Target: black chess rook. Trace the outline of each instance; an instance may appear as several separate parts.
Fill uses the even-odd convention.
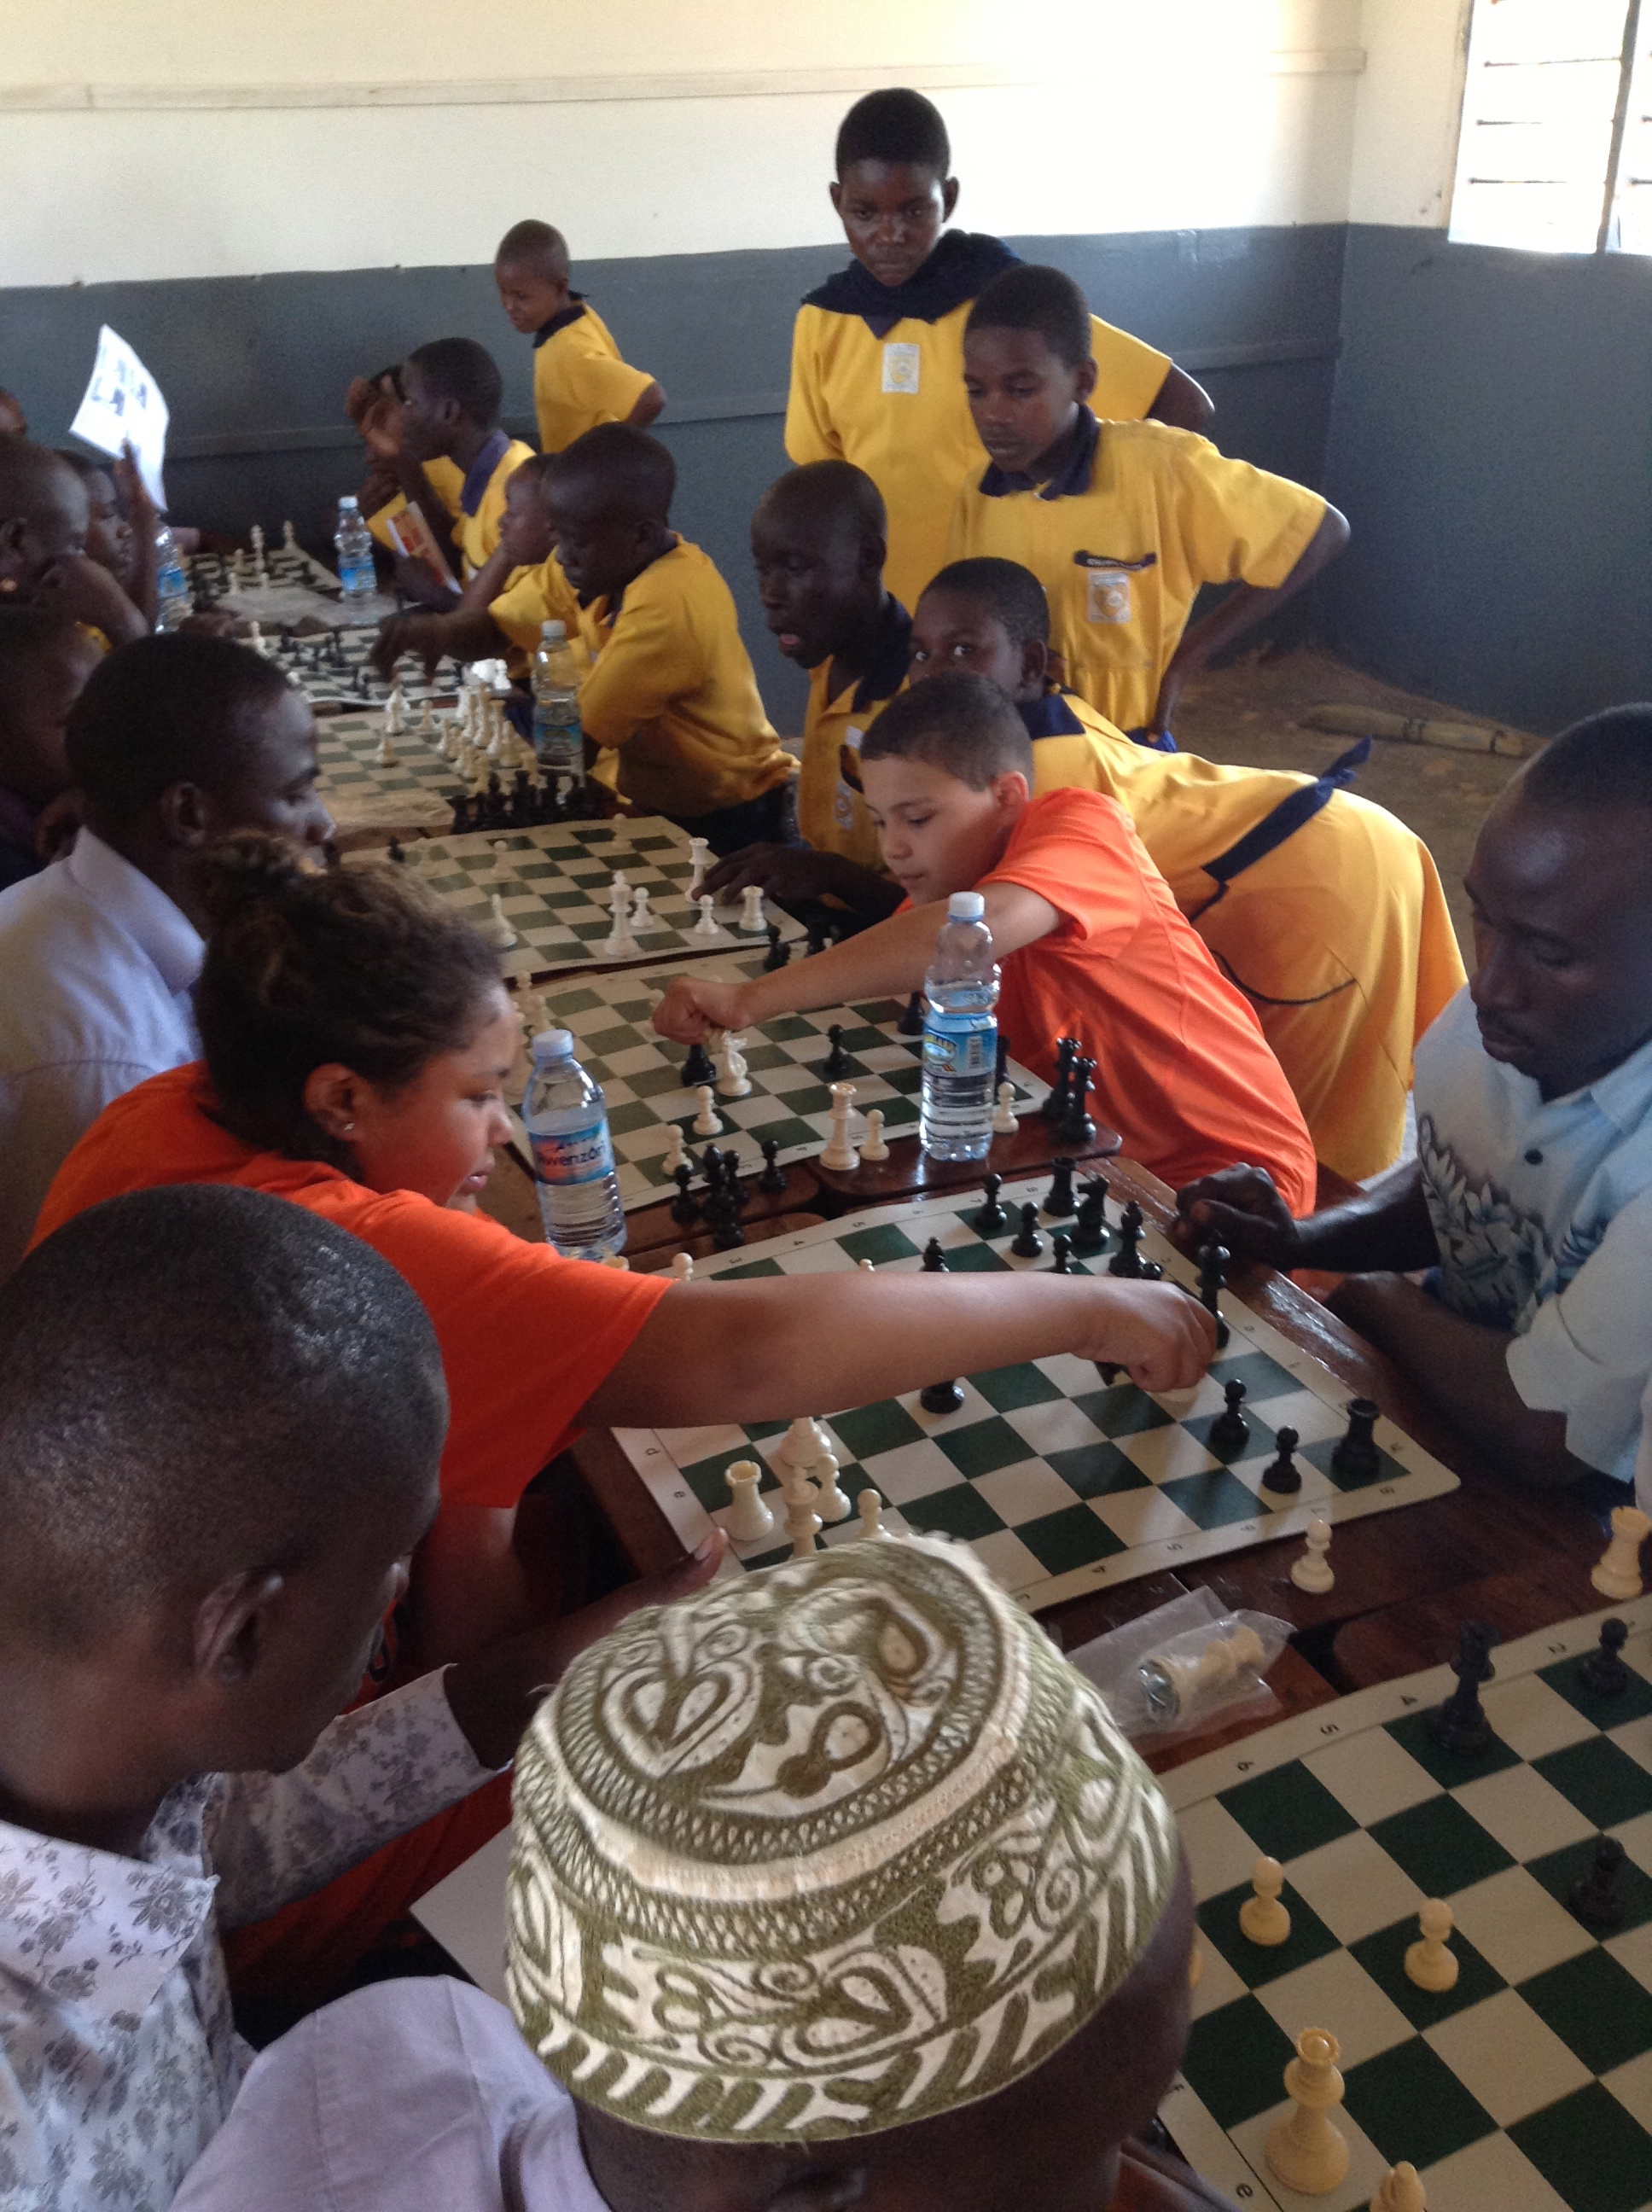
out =
[[[1351,1478],[1369,1479],[1379,1471],[1382,1457],[1374,1437],[1374,1426],[1381,1411],[1375,1401],[1356,1397],[1347,1406],[1348,1425],[1344,1436],[1334,1447],[1332,1457],[1333,1473]]]

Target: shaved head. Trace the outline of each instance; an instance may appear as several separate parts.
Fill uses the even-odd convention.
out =
[[[611,422],[594,427],[550,459],[553,465],[544,473],[555,498],[565,500],[595,498],[607,516],[615,521],[666,523],[675,488],[676,467],[668,449],[648,434],[627,423]]]
[[[870,640],[884,605],[883,567],[886,548],[886,514],[883,499],[871,477],[843,460],[829,459],[797,468],[777,479],[762,497],[751,518],[751,547],[767,622],[782,654],[807,668]]]
[[[82,550],[91,512],[86,491],[78,473],[54,453],[18,435],[0,437],[0,580],[10,580],[15,589],[33,583],[53,561]]]
[[[882,548],[887,538],[886,506],[873,480],[863,471],[842,459],[829,459],[800,466],[779,477],[763,495],[756,512],[771,526],[791,533],[802,532],[817,541],[838,532],[863,544],[875,542]]]
[[[516,223],[505,234],[495,252],[495,266],[523,270],[556,283],[566,283],[569,274],[569,257],[565,237],[552,225],[531,218]]]

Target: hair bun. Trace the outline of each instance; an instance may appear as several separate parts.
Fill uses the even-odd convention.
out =
[[[196,894],[211,924],[219,927],[259,904],[276,902],[306,878],[307,872],[297,847],[282,839],[252,831],[233,834],[205,849],[194,863],[193,879]]]

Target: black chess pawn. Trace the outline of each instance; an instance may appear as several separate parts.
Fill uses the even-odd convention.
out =
[[[911,1037],[921,1036],[923,1030],[923,997],[921,992],[914,992],[896,1024],[896,1033],[903,1036]]]
[[[806,942],[805,957],[811,957],[823,951],[828,941],[827,927],[823,920],[817,915],[810,917],[806,927]]]
[[[932,1237],[926,1243],[922,1255],[921,1271],[926,1273],[946,1272],[945,1261],[938,1239]]]
[[[702,1042],[696,1042],[690,1047],[689,1055],[682,1069],[682,1085],[688,1090],[715,1084],[717,1069]]]
[[[1218,1350],[1225,1348],[1230,1340],[1230,1329],[1220,1312],[1219,1296],[1225,1285],[1225,1270],[1231,1256],[1228,1248],[1212,1240],[1201,1248],[1199,1254],[1199,1297],[1216,1322]]]
[[[1348,1426],[1344,1437],[1337,1443],[1332,1455],[1331,1470],[1333,1476],[1361,1481],[1371,1480],[1381,1469],[1381,1455],[1372,1431],[1381,1409],[1375,1401],[1358,1397],[1347,1404]]]
[[[1087,1182],[1078,1204],[1073,1234],[1073,1248],[1078,1254],[1085,1255],[1099,1252],[1105,1245],[1108,1233],[1105,1210],[1108,1188],[1105,1181],[1098,1177]]]
[[[1496,1630],[1486,1623],[1470,1620],[1460,1625],[1459,1652],[1450,1667],[1458,1678],[1458,1686],[1444,1702],[1427,1715],[1428,1732],[1441,1747],[1455,1756],[1473,1757],[1482,1755],[1493,1741],[1493,1730],[1479,1701],[1479,1686],[1496,1675],[1489,1651],[1498,1639]]]
[[[1598,1647],[1581,1662],[1576,1673],[1583,1687],[1595,1696],[1610,1698],[1621,1695],[1629,1687],[1631,1674],[1620,1656],[1628,1632],[1626,1622],[1614,1616],[1601,1623]]]
[[[1601,1835],[1595,1844],[1592,1870],[1571,1887],[1566,1900],[1572,1915],[1594,1932],[1606,1934],[1622,1925],[1627,1907],[1619,1886],[1626,1854],[1624,1844],[1613,1836]]]
[[[964,1402],[964,1394],[961,1384],[955,1380],[926,1387],[920,1394],[919,1403],[925,1411],[938,1416],[949,1414],[960,1410]]]
[[[820,1064],[818,1073],[824,1080],[835,1080],[847,1077],[851,1070],[851,1060],[841,1045],[845,1025],[833,1023],[828,1027],[827,1034],[830,1048],[827,1056]]]
[[[1052,1237],[1053,1271],[1060,1275],[1072,1273],[1072,1240],[1066,1232],[1057,1231]]]
[[[778,1164],[779,1140],[771,1137],[762,1140],[760,1148],[765,1163],[763,1170],[757,1180],[757,1188],[765,1194],[774,1195],[783,1194],[787,1188],[787,1177]]]
[[[762,972],[768,973],[775,972],[787,967],[790,961],[791,951],[789,945],[782,941],[780,926],[778,922],[771,921],[767,926],[768,950],[763,963]]]
[[[392,833],[390,838],[387,848],[387,858],[391,862],[400,865],[405,863],[406,854],[397,836]]]
[[[449,834],[455,835],[465,834],[471,826],[469,798],[466,793],[461,790],[454,793],[451,799],[452,816]]]
[[[1018,1232],[1009,1249],[1015,1256],[1029,1259],[1038,1257],[1044,1249],[1043,1240],[1038,1231],[1038,1207],[1036,1201],[1028,1201],[1020,1208],[1020,1225]]]
[[[1293,1455],[1300,1441],[1299,1433],[1288,1425],[1276,1431],[1277,1455],[1261,1476],[1262,1488],[1276,1495],[1291,1496],[1299,1492],[1302,1486],[1301,1472],[1295,1463]]]
[[[694,1170],[685,1164],[673,1171],[673,1178],[677,1187],[677,1197],[672,1201],[670,1210],[671,1219],[680,1225],[686,1225],[700,1218],[700,1206],[689,1191]]]
[[[1038,1110],[1042,1118],[1059,1127],[1066,1116],[1070,1101],[1072,1068],[1078,1052],[1078,1040],[1070,1037],[1056,1039],[1054,1078],[1048,1095]]]
[[[1215,1419],[1208,1433],[1207,1448],[1213,1455],[1228,1462],[1240,1455],[1248,1443],[1250,1431],[1242,1411],[1247,1386],[1236,1377],[1224,1385],[1224,1409]]]
[[[993,1171],[987,1175],[983,1184],[984,1202],[969,1218],[969,1224],[981,1237],[989,1237],[998,1235],[1008,1225],[1009,1217],[999,1197],[1004,1180],[1001,1175]]]
[[[1065,1113],[1056,1127],[1056,1138],[1059,1142],[1080,1146],[1090,1144],[1096,1135],[1096,1126],[1087,1108],[1088,1095],[1092,1088],[1097,1064],[1095,1060],[1079,1055],[1072,1063],[1070,1094]]]
[[[489,774],[486,795],[483,804],[483,818],[487,827],[505,826],[505,804],[499,775],[495,770]]]
[[[342,857],[337,842],[331,838],[325,841],[322,847],[325,866],[330,871],[335,871],[342,866]]]
[[[1073,1188],[1074,1163],[1069,1159],[1060,1159],[1053,1164],[1050,1188],[1042,1203],[1042,1211],[1047,1218],[1064,1218],[1077,1213],[1077,1203]]]

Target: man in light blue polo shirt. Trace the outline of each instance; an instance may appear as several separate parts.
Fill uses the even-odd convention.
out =
[[[1332,1303],[1342,1318],[1389,1354],[1477,1447],[1528,1482],[1568,1481],[1589,1467],[1634,1482],[1643,1398],[1652,1380],[1652,706],[1625,706],[1586,720],[1556,738],[1513,780],[1486,818],[1466,882],[1474,912],[1478,972],[1419,1042],[1414,1080],[1420,1152],[1353,1202],[1293,1223],[1265,1176],[1242,1167],[1181,1193],[1181,1240],[1192,1246],[1212,1236],[1271,1265],[1349,1273]]]
[[[313,720],[306,699],[277,667],[249,649],[219,639],[179,635],[144,638],[111,654],[93,673],[70,716],[67,740],[70,768],[86,799],[85,823],[68,858],[0,894],[0,1279],[21,1260],[46,1191],[69,1151],[112,1100],[140,1082],[198,1055],[191,998],[202,962],[201,918],[189,883],[192,858],[210,839],[239,829],[260,830],[318,844],[331,832],[331,821],[318,793]]]

